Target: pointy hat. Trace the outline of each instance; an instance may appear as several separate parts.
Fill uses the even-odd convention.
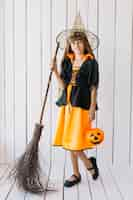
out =
[[[69,37],[76,33],[78,34],[80,32],[84,33],[88,40],[91,46],[92,50],[96,49],[97,47],[98,49],[99,44],[99,40],[98,36],[97,36],[93,33],[90,31],[86,29],[85,28],[85,24],[84,26],[80,13],[80,11],[76,16],[73,24],[71,29],[68,29],[64,30],[57,35],[56,40],[60,44],[60,48],[64,49],[66,45],[66,41],[70,38]]]

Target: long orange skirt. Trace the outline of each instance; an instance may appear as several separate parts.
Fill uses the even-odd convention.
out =
[[[91,149],[95,147],[95,145],[89,144],[88,143],[85,136],[85,129],[93,127],[92,126],[91,121],[89,117],[89,110],[86,110],[79,107],[73,106],[70,103],[70,95],[72,87],[72,86],[70,83],[67,88],[67,100],[68,104],[64,106],[60,106],[59,109],[57,119],[56,127],[54,137],[52,142],[52,146],[61,146],[65,149],[70,150],[78,150]]]

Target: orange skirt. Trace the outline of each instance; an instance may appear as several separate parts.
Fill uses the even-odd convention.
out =
[[[91,121],[89,117],[89,110],[86,110],[76,106],[72,106],[70,103],[70,95],[72,87],[72,86],[70,83],[67,88],[67,105],[59,107],[55,132],[52,144],[52,146],[61,146],[66,149],[69,150],[78,150],[91,149],[95,147],[95,145],[91,145],[87,143],[85,135],[85,129],[93,127],[91,125]]]

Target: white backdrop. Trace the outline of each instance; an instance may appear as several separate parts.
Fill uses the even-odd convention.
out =
[[[109,0],[50,0],[0,0],[0,4],[1,8],[0,13],[0,163],[6,163],[20,156],[25,149],[26,145],[31,138],[35,122],[38,122],[41,109],[41,105],[44,97],[50,71],[49,66],[50,60],[54,53],[56,45],[55,39],[57,34],[62,30],[72,25],[75,15],[79,10],[87,28],[99,36],[100,40],[100,44],[99,49],[94,52],[99,63],[100,77],[100,83],[98,93],[98,103],[99,107],[94,125],[101,128],[105,131],[105,143],[94,150],[99,159],[103,154],[110,163],[118,166],[122,164],[133,166],[133,111],[132,107],[133,102],[132,55],[132,38],[133,32],[132,28],[133,20],[132,0]],[[48,96],[44,119],[44,130],[40,145],[43,154],[51,151],[50,146],[53,136],[56,123],[58,108],[55,103],[57,92],[57,82],[53,75],[51,85]],[[58,62],[63,52],[59,51],[58,56]]]

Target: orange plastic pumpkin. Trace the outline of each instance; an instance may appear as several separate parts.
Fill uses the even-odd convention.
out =
[[[104,131],[98,128],[90,128],[92,129],[87,129],[85,135],[86,133],[86,138],[88,142],[88,143],[96,145],[100,144],[104,139]]]

